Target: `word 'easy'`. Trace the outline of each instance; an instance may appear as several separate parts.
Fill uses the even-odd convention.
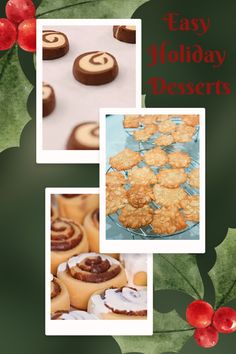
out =
[[[180,13],[168,13],[162,20],[167,22],[168,28],[171,31],[191,31],[195,33],[195,34],[199,36],[204,36],[202,35],[206,34],[210,27],[210,18],[205,19],[203,18],[191,18],[189,19],[185,17],[180,17]]]

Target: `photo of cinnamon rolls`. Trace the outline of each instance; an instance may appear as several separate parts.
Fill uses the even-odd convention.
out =
[[[51,295],[51,300],[50,316],[51,320],[147,320],[147,255],[133,254],[103,254],[99,252],[99,196],[95,194],[51,194],[50,217],[51,222],[50,235]]]

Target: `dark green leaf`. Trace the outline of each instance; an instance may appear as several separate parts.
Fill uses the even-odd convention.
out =
[[[236,298],[236,229],[229,229],[227,234],[224,240],[220,245],[216,247],[216,251],[217,257],[215,264],[209,273],[215,288],[215,307],[217,308],[224,305],[230,301]]]
[[[27,111],[27,100],[32,87],[26,78],[21,68],[18,58],[17,47],[15,46],[3,56],[0,60],[0,108],[1,106],[0,115],[0,152],[10,147],[14,147],[19,146],[21,133],[25,125],[31,119]]]

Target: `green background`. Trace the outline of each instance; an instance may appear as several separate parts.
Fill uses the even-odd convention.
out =
[[[235,88],[235,18],[236,4],[234,0],[216,1],[157,0],[149,1],[138,9],[133,17],[143,19],[143,94],[147,94],[146,107],[206,107],[206,128],[207,188],[206,220],[207,250],[206,254],[197,256],[199,266],[205,285],[205,298],[213,303],[214,297],[213,288],[207,273],[215,262],[214,247],[224,239],[228,227],[236,227],[235,207],[236,203],[235,183],[236,179],[235,154],[236,149]],[[1,255],[0,259],[1,269],[1,337],[0,350],[4,353],[65,353],[74,352],[120,354],[119,346],[112,337],[45,337],[44,332],[44,187],[97,187],[99,183],[99,165],[36,165],[35,160],[35,90],[28,99],[28,109],[32,118],[23,131],[20,148],[12,148],[0,153],[0,193]],[[173,44],[184,42],[189,44],[199,42],[210,48],[227,50],[229,56],[221,68],[213,70],[209,65],[184,64],[164,65],[151,69],[146,67],[150,59],[146,52],[149,45],[153,43],[159,43],[169,38]],[[215,81],[219,79],[232,82],[232,94],[228,96],[171,96],[167,95],[153,96],[147,82],[150,76],[161,75],[169,81]],[[170,33],[162,23],[161,19],[168,10],[175,10],[188,17],[211,17],[212,23],[209,33],[201,38],[189,33]],[[182,314],[191,299],[186,295],[165,291],[160,291],[154,295],[154,306],[160,311],[166,311],[175,308]],[[235,351],[236,335],[221,336],[219,344],[210,351],[213,353],[222,354],[224,350],[227,354]],[[35,84],[35,73],[31,54],[20,51],[19,53],[24,72],[33,85]],[[206,350],[195,345],[191,338],[181,350],[181,354],[200,353]],[[6,1],[0,1],[0,16],[5,18],[4,9]],[[231,305],[236,307],[236,301]]]

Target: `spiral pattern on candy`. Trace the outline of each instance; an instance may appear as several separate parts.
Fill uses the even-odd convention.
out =
[[[83,237],[83,232],[80,226],[69,220],[64,219],[60,218],[56,218],[58,219],[53,220],[51,224],[51,250],[54,251],[64,251],[72,249],[78,245],[81,241]]]
[[[43,59],[49,60],[51,59],[55,59],[63,56],[68,52],[69,48],[69,43],[67,37],[64,33],[57,31],[49,30],[45,30],[42,35],[43,55]]]

